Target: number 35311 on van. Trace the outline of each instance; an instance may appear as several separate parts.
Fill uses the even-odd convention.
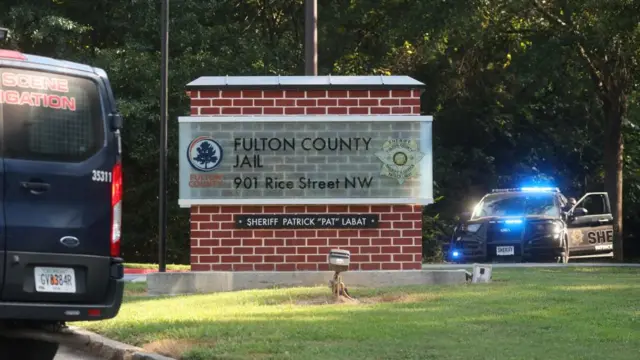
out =
[[[115,317],[119,312],[123,295],[123,262],[120,251],[121,238],[123,177],[121,161],[121,135],[122,122],[107,75],[103,70],[86,65],[0,49],[0,320],[27,320],[59,322],[101,320]]]

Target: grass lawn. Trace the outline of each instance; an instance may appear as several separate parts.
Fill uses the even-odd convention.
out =
[[[640,360],[640,269],[608,268],[571,268],[567,269],[494,269],[494,282],[490,284],[426,287],[408,287],[379,290],[350,288],[352,295],[360,300],[360,304],[321,304],[329,292],[327,287],[250,291],[151,299],[145,296],[146,284],[129,284],[125,302],[118,318],[102,322],[76,324],[116,339],[188,360],[241,359],[438,359],[524,359],[597,359]]]
[[[159,265],[158,264],[142,263],[125,263],[124,266],[125,268],[138,269],[150,269],[157,270]],[[169,270],[185,270],[189,271],[190,269],[190,265],[172,264],[166,264],[166,269]]]

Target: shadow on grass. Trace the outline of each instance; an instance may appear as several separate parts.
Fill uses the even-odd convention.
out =
[[[142,345],[165,339],[190,341],[190,351],[181,346],[178,354],[166,354],[191,360],[234,359],[534,359],[607,359],[636,359],[640,346],[640,322],[637,303],[640,293],[637,277],[640,272],[600,272],[594,275],[575,272],[543,270],[532,272],[500,272],[497,277],[504,279],[505,283],[448,287],[407,287],[387,289],[354,289],[354,295],[362,299],[365,304],[298,305],[304,301],[327,295],[328,289],[319,288],[299,290],[282,289],[283,293],[263,293],[256,291],[212,295],[201,295],[177,298],[165,298],[166,306],[158,308],[157,301],[143,297],[128,305],[134,307],[137,315],[115,320],[101,331],[105,334]],[[192,310],[180,314],[178,307]],[[207,309],[207,303],[211,303],[216,309]],[[381,301],[364,301],[378,297]]]

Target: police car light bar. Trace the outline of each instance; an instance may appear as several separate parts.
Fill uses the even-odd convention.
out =
[[[555,187],[522,187],[518,188],[510,188],[492,189],[492,193],[513,192],[560,192],[559,188]]]

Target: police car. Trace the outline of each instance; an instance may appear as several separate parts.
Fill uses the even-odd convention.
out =
[[[120,253],[122,210],[122,179],[120,130],[123,124],[105,71],[87,65],[0,49],[0,213],[0,320],[34,320],[40,322],[58,322],[101,320],[115,317],[121,307],[124,285],[122,259]]]
[[[487,262],[548,261],[567,263],[570,259],[600,257],[613,257],[613,218],[607,193],[603,192],[588,193],[573,205],[567,199],[556,187],[522,187],[521,188],[495,189],[490,193],[485,195],[474,208],[472,213],[465,216],[465,220],[455,229],[446,256],[448,261],[459,263],[479,261]]]

